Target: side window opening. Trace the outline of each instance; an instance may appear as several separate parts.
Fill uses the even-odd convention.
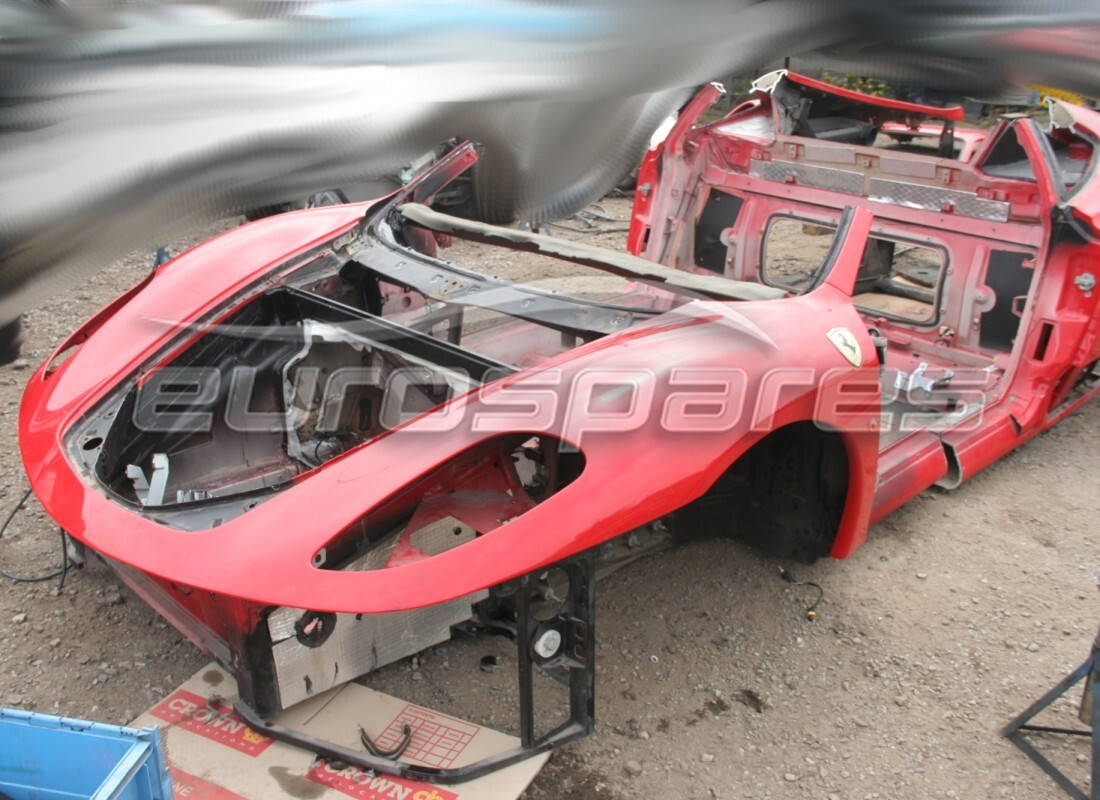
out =
[[[814,285],[818,273],[824,265],[836,234],[836,224],[824,224],[788,217],[777,216],[770,219],[764,239],[761,272],[763,282],[798,294],[805,291]]]
[[[853,296],[854,303],[865,310],[917,323],[930,324],[937,321],[940,282],[945,266],[944,253],[938,249],[908,242],[872,237],[868,242],[857,278]]]
[[[1057,170],[1060,175],[1062,183],[1068,191],[1075,188],[1085,175],[1090,167],[1093,155],[1093,147],[1091,143],[1081,138],[1063,131],[1056,131],[1046,137],[1053,153]]]
[[[941,282],[946,266],[946,254],[939,248],[897,239],[875,236],[869,238],[854,287],[853,300],[863,311],[912,323],[929,325],[937,322]],[[835,226],[778,216],[770,221],[764,238],[762,276],[765,283],[799,293],[814,285],[837,232]]]
[[[1066,128],[1056,128],[1042,133],[1051,161],[1049,166],[1054,182],[1061,185],[1066,190],[1072,190],[1080,183],[1091,167],[1094,151],[1092,143]],[[1034,167],[1020,141],[1017,124],[1004,130],[986,156],[980,167],[986,174],[992,176],[1033,182],[1037,180]]]
[[[1019,141],[1015,126],[1004,130],[986,156],[980,167],[986,174],[997,177],[1036,182],[1033,166],[1025,150]]]

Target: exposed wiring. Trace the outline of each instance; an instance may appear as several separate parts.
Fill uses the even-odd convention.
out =
[[[779,565],[779,570],[781,578],[788,583],[797,586],[809,586],[817,589],[818,595],[816,599],[805,611],[805,617],[807,621],[812,622],[816,620],[817,616],[816,610],[819,604],[823,601],[824,593],[822,588],[817,583],[806,581],[796,581],[792,574],[788,570]]]
[[[601,227],[600,222],[624,223],[629,222],[628,218],[620,217],[609,214],[603,206],[594,202],[584,209],[573,214],[570,218],[580,224],[566,224],[558,221],[542,223],[542,227],[546,235],[552,235],[555,228],[578,234],[567,238],[571,241],[575,241],[586,238],[606,234],[628,232],[629,227],[615,227],[609,228]]]
[[[59,569],[47,575],[30,577],[16,576],[0,568],[0,576],[17,583],[39,583],[59,578],[58,590],[63,588],[68,569],[68,555],[66,551],[66,538],[64,530],[59,528],[61,547],[61,565]],[[9,513],[0,528],[0,538],[2,538],[12,520],[23,506],[31,494],[31,489],[27,489],[17,504]]]

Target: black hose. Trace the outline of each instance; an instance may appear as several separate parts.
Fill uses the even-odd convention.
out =
[[[784,581],[796,586],[809,586],[817,589],[818,593],[817,599],[806,609],[805,614],[806,620],[812,622],[816,620],[817,614],[816,610],[818,605],[822,602],[824,595],[823,589],[816,583],[808,581],[797,581],[789,571],[780,565],[779,569],[781,577]]]
[[[64,529],[59,528],[61,544],[61,568],[47,575],[30,577],[14,575],[0,568],[0,576],[17,583],[39,583],[59,578],[58,590],[62,589],[67,575],[68,565],[68,556],[66,550],[66,542]],[[0,528],[0,539],[4,533],[16,514],[24,505],[31,494],[31,489],[27,489],[17,504],[9,513]]]

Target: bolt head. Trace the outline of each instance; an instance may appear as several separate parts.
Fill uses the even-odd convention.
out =
[[[533,646],[534,652],[541,658],[548,659],[555,655],[560,649],[562,641],[561,633],[555,629],[548,629],[537,638]]]

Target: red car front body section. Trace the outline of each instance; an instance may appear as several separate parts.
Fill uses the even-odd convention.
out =
[[[363,208],[343,207],[294,214],[245,226],[170,262],[107,319],[99,320],[85,342],[59,366],[43,365],[30,382],[21,413],[21,448],[34,491],[64,529],[98,553],[175,584],[262,604],[358,613],[386,612],[444,603],[568,557],[678,509],[701,496],[736,459],[770,431],[807,419],[842,432],[850,462],[851,498],[833,549],[836,556],[849,554],[865,536],[875,470],[877,400],[872,347],[863,344],[863,363],[853,368],[824,334],[839,325],[859,332],[859,320],[841,292],[828,285],[816,293],[785,302],[701,303],[582,347],[457,398],[437,413],[423,415],[312,471],[249,512],[208,530],[175,530],[118,503],[93,486],[66,456],[65,433],[110,390],[165,352],[181,327],[199,328],[278,279],[281,264],[304,262],[359,223]],[[554,496],[503,524],[470,517],[481,536],[459,548],[372,572],[323,571],[312,564],[319,549],[369,511],[497,434],[476,429],[480,422],[538,398],[548,398],[553,413],[532,429],[577,444],[587,464],[578,478]],[[597,421],[575,411],[578,396],[593,400],[592,388],[606,375],[633,379],[649,408],[630,431],[601,431]],[[707,376],[728,373],[745,376],[721,432],[668,431],[661,422],[673,404],[708,400]],[[269,228],[307,241],[258,267],[230,269],[261,240],[275,252]],[[764,379],[784,364],[796,369],[818,364],[821,380],[812,386]],[[760,341],[744,335],[744,330],[769,332]]]

